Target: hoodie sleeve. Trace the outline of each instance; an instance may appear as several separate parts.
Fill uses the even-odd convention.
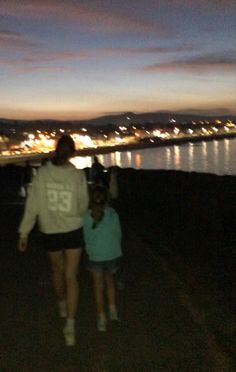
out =
[[[36,221],[36,219],[38,212],[38,208],[37,204],[38,198],[37,192],[39,185],[39,176],[38,174],[34,177],[31,188],[28,195],[25,206],[24,212],[18,231],[22,237],[26,237],[29,234],[33,227]]]
[[[81,171],[78,171],[79,178],[78,193],[78,200],[79,212],[82,217],[86,212],[88,208],[89,201],[88,190],[86,175],[85,175],[84,171],[80,170]]]

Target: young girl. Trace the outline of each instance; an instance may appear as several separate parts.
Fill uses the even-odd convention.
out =
[[[104,300],[104,287],[106,284],[106,289],[108,301],[109,316],[110,320],[118,320],[118,317],[116,305],[114,275],[118,267],[119,259],[122,255],[121,246],[121,229],[118,215],[115,210],[107,205],[108,197],[108,192],[103,186],[96,186],[91,193],[91,206],[84,218],[84,226],[85,248],[89,259],[88,268],[92,274],[94,286],[94,292],[97,314],[98,318],[97,325],[99,331],[106,331],[106,320]]]

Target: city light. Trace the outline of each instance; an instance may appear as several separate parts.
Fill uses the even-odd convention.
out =
[[[147,142],[158,145],[160,142],[171,141],[191,140],[191,138],[204,138],[217,136],[236,135],[236,126],[233,122],[229,120],[223,123],[219,120],[215,120],[211,124],[207,121],[192,122],[188,125],[178,124],[175,119],[171,119],[172,123],[161,127],[157,125],[147,126],[140,124],[129,126],[120,125],[116,128],[110,130],[99,130],[95,128],[82,128],[72,131],[68,129],[61,128],[57,130],[47,131],[37,129],[29,132],[25,131],[21,133],[22,140],[19,141],[13,140],[6,135],[0,135],[0,156],[10,156],[49,153],[54,151],[57,139],[62,134],[70,134],[75,142],[76,150],[91,149],[106,147],[111,147],[141,144]],[[16,131],[10,130],[15,135]]]

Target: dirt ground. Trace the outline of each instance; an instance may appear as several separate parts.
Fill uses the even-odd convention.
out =
[[[158,224],[160,216],[155,218],[157,210],[136,205],[133,200],[124,204],[122,200],[118,206],[124,236],[123,241],[124,256],[122,270],[116,280],[123,285],[117,290],[119,311],[121,322],[117,324],[109,324],[108,331],[102,335],[96,329],[96,319],[91,282],[84,256],[81,264],[79,277],[80,289],[80,300],[76,325],[78,344],[74,347],[65,347],[63,341],[63,321],[58,317],[55,298],[50,283],[50,273],[46,256],[39,244],[37,228],[31,234],[29,251],[24,255],[16,251],[17,229],[23,207],[22,201],[16,198],[15,200],[2,200],[0,208],[0,317],[0,371],[5,372],[37,372],[67,372],[83,371],[88,372],[124,372],[135,371],[139,372],[164,371],[194,372],[201,371],[235,371],[234,353],[235,347],[234,339],[235,323],[231,313],[222,315],[222,307],[214,302],[211,287],[199,285],[205,276],[204,269],[199,280],[195,282],[196,274],[190,265],[186,265],[170,252],[176,252],[172,246],[177,240],[176,236],[167,236]],[[223,324],[223,328],[219,328],[219,323]],[[183,243],[188,246],[189,241]]]

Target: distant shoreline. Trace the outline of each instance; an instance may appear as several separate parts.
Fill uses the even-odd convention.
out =
[[[159,138],[151,138],[155,141],[151,143],[149,137],[141,142],[128,144],[123,145],[123,144],[112,146],[107,146],[98,148],[82,149],[76,151],[77,156],[89,156],[110,153],[118,151],[122,152],[123,151],[127,151],[143,149],[148,148],[168,146],[178,144],[180,145],[185,143],[198,142],[215,140],[219,140],[227,138],[236,138],[236,132],[234,133],[229,133],[214,135],[190,137],[180,138],[176,138],[160,140]]]
[[[137,143],[123,144],[112,146],[107,146],[96,148],[80,149],[76,151],[76,156],[92,156],[102,154],[106,154],[116,152],[120,152],[136,150],[159,147],[175,145],[180,145],[186,143],[199,142],[206,141],[219,140],[227,138],[231,139],[236,137],[236,132],[232,133],[228,133],[211,135],[205,136],[205,135],[193,137],[178,138],[166,139],[163,140],[156,137],[151,138],[153,142],[150,142],[150,138],[146,138]],[[49,158],[53,156],[53,152],[48,153],[20,155],[6,156],[0,156],[0,166],[11,164],[23,164],[27,161],[33,162],[36,161],[41,161],[42,159]]]

